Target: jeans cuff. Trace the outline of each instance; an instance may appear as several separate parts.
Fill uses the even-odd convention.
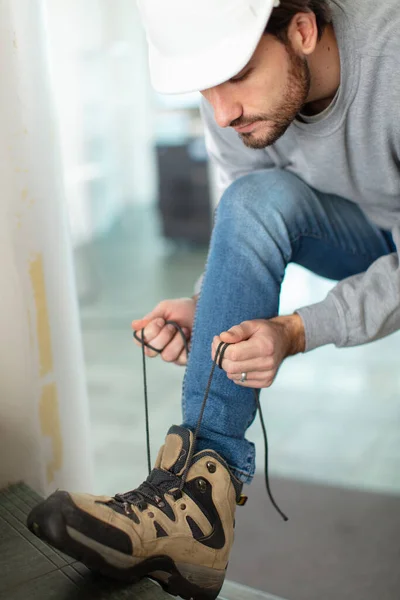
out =
[[[240,470],[234,468],[229,465],[228,465],[230,470],[235,477],[244,484],[248,484],[248,485],[252,483],[254,476],[254,472],[247,472]]]

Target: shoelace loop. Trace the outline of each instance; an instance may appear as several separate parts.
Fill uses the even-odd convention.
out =
[[[195,452],[196,441],[199,433],[215,370],[217,364],[222,370],[222,364],[225,353],[227,349],[231,344],[221,342],[218,347],[214,358],[201,408],[193,438],[193,443],[191,447],[186,466],[179,483],[179,490],[182,491],[186,482],[192,459]],[[145,408],[147,451],[149,476],[151,472],[150,434],[148,400],[146,362],[145,347],[146,347],[159,354],[163,353],[164,348],[160,350],[155,348],[145,341],[144,332],[144,327],[141,331],[141,338],[135,330],[132,335],[141,344],[142,350],[144,391]],[[259,396],[260,396],[260,390],[253,389],[254,394],[263,434],[265,454],[265,482],[268,495],[272,504],[284,521],[288,521],[288,518],[279,507],[275,500],[271,490],[269,475],[269,454],[268,439]],[[187,355],[189,354],[188,342],[181,327],[175,321],[166,321],[165,324],[174,326],[181,335]]]

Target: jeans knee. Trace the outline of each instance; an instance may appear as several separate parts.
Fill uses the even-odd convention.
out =
[[[262,223],[264,227],[272,231],[284,225],[286,230],[290,230],[292,223],[296,221],[298,215],[302,210],[302,204],[301,199],[304,195],[301,188],[306,185],[298,177],[289,172],[279,169],[272,169],[253,172],[238,179],[226,190],[221,199],[217,212],[217,221],[229,223],[233,230],[237,227],[243,228],[253,220]]]

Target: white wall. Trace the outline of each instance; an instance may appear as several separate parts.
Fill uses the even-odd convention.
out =
[[[148,82],[146,46],[135,0],[46,0],[47,24],[50,43],[50,56],[61,135],[63,166],[69,215],[74,247],[84,243],[108,229],[129,203],[136,202],[153,202],[156,188],[152,125],[153,119],[152,93]],[[98,193],[93,194],[94,185]]]
[[[47,65],[46,36],[42,18],[42,4],[40,0],[0,0],[0,333],[0,487],[22,479],[44,495],[60,486],[73,490],[91,488],[91,460],[88,411],[79,323],[73,272],[70,239],[65,207],[57,128]]]
[[[115,0],[111,3],[106,0],[102,1],[105,25],[106,44],[109,48],[109,70],[111,77],[111,103],[113,107],[115,144],[118,154],[118,163],[125,196],[128,202],[139,203],[152,203],[156,197],[157,179],[154,144],[155,96],[150,84],[147,60],[147,45],[136,2],[131,0]]]

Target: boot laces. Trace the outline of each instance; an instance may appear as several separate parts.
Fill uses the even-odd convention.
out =
[[[151,465],[150,438],[149,412],[147,383],[146,362],[145,347],[146,347],[159,354],[164,350],[155,348],[145,341],[144,333],[144,329],[141,330],[141,338],[135,330],[133,333],[134,338],[141,343],[142,351],[143,374],[146,429],[147,453],[149,477],[146,482],[136,490],[123,495],[116,495],[122,498],[128,495],[129,498],[132,493],[134,499],[148,496],[148,491],[156,492],[159,488],[150,482],[152,475]],[[214,358],[200,411],[189,454],[184,471],[181,477],[176,477],[177,483],[176,489],[182,492],[185,485],[188,474],[195,451],[196,441],[199,434],[216,366],[222,369],[222,363],[226,350],[231,344],[221,342],[218,347]],[[275,509],[280,515],[284,521],[288,521],[286,514],[280,509],[275,500],[271,490],[269,474],[269,450],[267,433],[260,401],[260,390],[253,389],[256,405],[258,412],[264,440],[265,470],[265,481],[267,493],[272,504]],[[170,324],[175,327],[180,334],[182,338],[187,356],[189,355],[189,349],[186,337],[181,327],[175,321],[166,321],[166,325]]]
[[[145,482],[135,489],[122,494],[116,494],[112,501],[122,506],[130,505],[135,506],[142,510],[146,509],[148,504],[153,504],[161,509],[165,507],[166,502],[165,495],[169,493],[175,500],[176,496],[173,491],[180,488],[180,478],[172,473],[161,469],[153,469]]]

